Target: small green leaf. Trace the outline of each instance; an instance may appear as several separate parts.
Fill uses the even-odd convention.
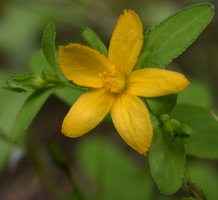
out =
[[[154,132],[154,138],[153,140],[151,149],[149,153],[149,161],[151,173],[153,178],[157,185],[159,189],[163,194],[170,195],[174,193],[181,187],[182,181],[184,175],[185,167],[185,153],[183,145],[183,143],[179,140],[174,139],[170,137],[167,136],[169,135],[160,128],[156,128]]]
[[[54,88],[49,88],[41,90],[35,92],[30,95],[24,103],[16,117],[16,119],[12,129],[11,137],[14,142],[17,142],[24,133],[24,132],[30,124],[42,106],[50,95],[54,92]]]
[[[153,114],[156,116],[160,116],[160,115],[165,113],[167,114],[171,112],[175,106],[177,101],[177,95],[175,94],[171,95],[170,95],[159,97],[150,98],[146,98],[146,103],[147,101],[148,106]]]
[[[214,15],[214,8],[211,4],[207,3],[199,3],[201,4],[196,4],[182,10],[176,13],[160,23],[160,24],[150,29],[147,33],[145,37],[146,39],[143,48],[142,52],[147,51],[151,51],[148,57],[144,63],[143,67],[151,67],[164,68],[168,64],[175,58],[185,51],[194,41],[205,28],[209,23]]]
[[[202,158],[218,159],[218,123],[214,117],[213,117],[211,112],[206,109],[197,106],[185,105],[177,105],[171,115],[172,117],[178,120],[183,123],[185,123],[191,127],[192,131],[192,132],[189,138],[185,143],[185,147],[187,154],[195,156]]]
[[[87,45],[103,54],[106,56],[107,56],[107,48],[100,38],[96,33],[96,32],[89,28],[85,28],[82,32],[83,33],[81,33],[84,40],[87,44]]]
[[[198,200],[196,198],[190,197],[185,197],[180,200]]]
[[[43,71],[40,75],[32,75],[26,76],[28,75],[23,75],[13,76],[9,78],[6,82],[4,87],[2,88],[17,92],[32,92],[37,90],[41,90],[41,89],[54,87],[61,86],[65,85],[65,83],[59,79],[56,73],[47,71]]]
[[[35,75],[29,76],[23,75],[19,75],[17,76],[13,76],[8,79],[5,84],[5,85],[7,85],[2,88],[17,92],[22,92],[33,91],[44,87],[45,86],[45,82],[42,78],[41,76]]]
[[[57,72],[57,58],[55,44],[56,33],[55,30],[55,26],[53,22],[51,22],[45,27],[42,38],[41,44],[44,55],[48,62],[55,72]]]
[[[192,129],[186,124],[181,123],[177,120],[173,119],[168,119],[168,120],[164,122],[164,129],[171,135],[169,136],[175,137],[179,137],[184,138],[189,137],[192,132]]]

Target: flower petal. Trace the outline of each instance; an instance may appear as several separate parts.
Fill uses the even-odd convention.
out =
[[[137,14],[134,11],[130,10],[125,10],[124,12],[119,18],[115,27],[110,43],[109,52],[108,57],[110,62],[115,65],[118,71],[123,75],[127,77],[130,73],[135,65],[142,46],[143,40],[143,26],[141,21]]]
[[[77,84],[83,86],[97,88],[101,88],[103,85],[103,81],[99,74],[110,69],[110,65],[106,57],[102,54],[101,54],[97,51],[86,46],[81,45],[77,44],[70,44],[66,46],[61,46],[59,49],[59,64],[61,69],[63,73],[67,78],[67,79],[72,81]]]
[[[183,74],[176,72],[162,69],[152,68],[148,68],[146,69],[137,70],[133,72],[132,72],[128,80],[127,87],[127,92],[138,96],[149,97],[154,97],[166,95],[170,94],[174,94],[178,93],[186,88],[189,84],[189,82]]]
[[[113,102],[113,96],[108,92],[102,89],[96,89],[85,93],[81,96],[79,98],[74,104],[66,116],[63,122],[62,129],[62,133],[67,136],[72,138],[79,137],[88,132],[97,126],[103,119],[109,111]]]
[[[126,143],[139,153],[144,155],[149,148],[151,144],[153,133],[153,128],[151,123],[149,114],[145,105],[138,97],[127,94],[123,94],[115,98],[113,105],[111,109],[111,114],[113,122],[120,135]]]

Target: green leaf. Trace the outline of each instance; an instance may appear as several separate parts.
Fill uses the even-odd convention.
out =
[[[159,189],[163,194],[170,195],[174,193],[181,187],[182,181],[184,175],[185,167],[185,153],[184,149],[183,144],[180,140],[178,140],[168,137],[167,133],[165,132],[160,128],[156,128],[154,132],[154,137],[149,155],[149,161],[151,173],[153,178],[157,185]]]
[[[92,194],[100,192],[100,196],[92,198],[99,200],[118,200],[122,199],[129,200],[135,199],[140,200],[149,199],[153,199],[153,185],[149,173],[143,169],[143,170],[133,162],[132,158],[113,144],[106,141],[105,139],[86,135],[87,139],[82,141],[78,146],[77,153],[77,158],[80,168],[83,172],[89,179],[91,187]],[[99,191],[96,191],[96,186]]]
[[[180,200],[198,200],[196,198],[190,197],[185,197]]]
[[[185,123],[191,127],[192,131],[192,132],[188,140],[185,141],[185,147],[187,154],[195,156],[202,158],[218,159],[218,123],[216,120],[208,110],[197,106],[185,105],[177,105],[171,115],[172,117],[178,120],[183,123]]]
[[[177,103],[180,104],[186,104],[191,105],[198,106],[209,109],[212,105],[212,98],[213,100],[212,94],[210,90],[205,83],[195,80],[190,80],[191,83],[188,88],[185,89],[185,90],[178,94]],[[195,100],[198,99],[197,101]]]
[[[21,137],[24,133],[24,132],[30,124],[42,106],[50,95],[54,92],[54,88],[48,88],[46,89],[40,90],[33,93],[29,96],[22,106],[17,116],[16,115],[16,120],[13,126],[12,130],[11,137],[14,142],[17,142]]]
[[[41,44],[44,55],[48,62],[55,72],[57,71],[57,60],[55,44],[56,33],[55,30],[55,26],[53,22],[51,22],[45,27],[42,38]]]
[[[143,67],[151,67],[164,68],[168,64],[175,58],[185,51],[194,41],[205,28],[209,23],[214,15],[214,8],[211,4],[207,3],[199,3],[201,4],[196,4],[186,8],[176,13],[160,23],[160,24],[150,29],[145,37],[145,41],[142,52],[149,51],[150,53],[148,57],[144,63]]]
[[[160,115],[165,113],[167,114],[171,112],[175,106],[177,101],[177,95],[173,94],[174,95],[169,95],[160,97],[148,98],[146,98],[146,103],[147,101],[148,106],[153,114],[156,116],[160,116]]]
[[[106,56],[107,56],[107,48],[100,38],[96,33],[96,32],[89,28],[85,28],[82,32],[83,33],[81,33],[84,40],[87,44],[87,45],[103,54]]]
[[[144,52],[142,48],[142,51],[137,61],[136,65],[134,69],[135,70],[139,69],[143,67],[143,65],[148,57],[150,53],[150,51],[146,51],[145,49]]]

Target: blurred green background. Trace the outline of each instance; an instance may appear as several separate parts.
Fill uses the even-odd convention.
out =
[[[60,134],[62,120],[70,107],[56,97],[51,96],[33,122],[27,132],[27,136],[23,141],[16,145],[10,143],[7,138],[9,134],[17,112],[28,94],[23,93],[17,94],[0,88],[0,200],[12,200],[16,199],[29,200],[37,199],[41,200],[54,199],[72,199],[70,194],[71,188],[65,176],[53,163],[47,149],[48,143],[52,141],[58,144],[66,154],[77,182],[83,189],[88,191],[89,199],[110,200],[123,199],[152,200],[177,199],[183,194],[177,193],[174,197],[169,198],[159,193],[150,176],[147,161],[141,156],[134,152],[120,139],[111,123],[105,122],[89,134],[79,139],[69,139]],[[57,34],[57,45],[63,45],[72,42],[83,43],[80,32],[83,27],[90,27],[96,31],[108,46],[110,37],[117,19],[121,12],[126,8],[135,10],[140,16],[146,29],[158,23],[175,12],[194,3],[204,2],[199,0],[1,0],[0,5],[0,86],[4,85],[9,76],[20,74],[31,74],[29,66],[35,52],[39,50],[42,32],[47,23],[54,19],[56,24]],[[188,89],[179,95],[178,102],[198,105],[216,111],[218,107],[218,18],[217,15],[191,47],[170,64],[169,68],[176,69],[187,75],[192,83]],[[206,196],[209,200],[217,200],[218,196],[217,186],[218,182],[218,164],[214,161],[189,158],[187,166],[187,174],[204,189]],[[217,11],[218,4],[216,0],[206,1],[215,5]]]

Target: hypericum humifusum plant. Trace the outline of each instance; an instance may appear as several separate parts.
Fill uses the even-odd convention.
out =
[[[137,14],[131,10],[125,10],[118,20],[111,38],[109,48],[107,48],[98,36],[92,29],[86,28],[81,33],[87,46],[73,43],[60,47],[57,53],[55,42],[56,33],[54,23],[50,23],[46,26],[42,39],[43,58],[41,53],[36,54],[31,63],[33,75],[29,76],[18,76],[10,78],[6,84],[6,88],[18,92],[30,92],[18,114],[11,132],[11,139],[16,142],[22,135],[48,97],[53,93],[72,107],[64,119],[61,132],[66,136],[74,138],[86,134],[94,128],[110,113],[114,125],[123,140],[136,151],[141,154],[146,155],[149,149],[148,159],[151,175],[161,192],[168,195],[175,193],[183,184],[196,199],[205,199],[202,191],[185,177],[186,155],[196,156],[202,158],[218,159],[218,126],[216,120],[207,109],[191,105],[177,105],[177,94],[188,86],[189,82],[185,76],[177,72],[164,69],[171,61],[182,53],[198,36],[210,22],[214,14],[214,9],[212,5],[207,3],[193,5],[178,12],[143,33],[143,25]],[[50,145],[51,155],[57,166],[65,172],[71,183],[75,186],[69,166],[61,151],[54,145]],[[83,199],[79,193],[78,188],[73,188],[78,199]],[[116,156],[109,156],[111,160]]]

